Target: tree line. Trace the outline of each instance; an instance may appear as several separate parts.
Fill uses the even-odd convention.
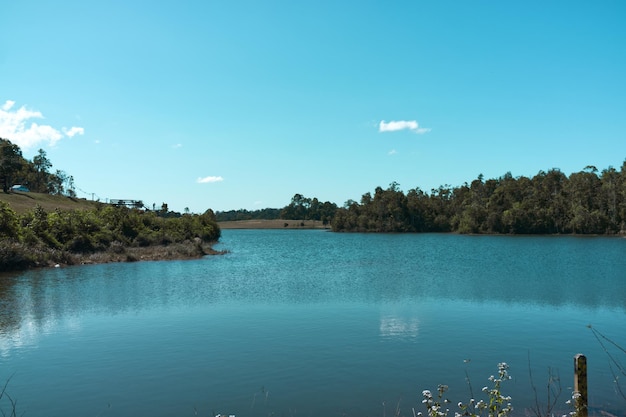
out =
[[[258,210],[252,210],[252,211],[244,209],[224,211],[219,211],[215,212],[217,221],[229,221],[252,220],[272,220],[280,218],[281,209],[273,208],[266,208]]]
[[[337,205],[328,201],[324,202],[320,202],[317,198],[310,198],[306,197],[301,194],[295,194],[290,203],[286,206],[282,208],[268,208],[251,211],[245,209],[216,212],[217,221],[259,220],[274,220],[278,219],[289,220],[315,220],[322,221],[325,225],[331,222],[337,209]]]
[[[309,198],[299,194],[295,194],[290,203],[280,211],[280,218],[287,220],[311,220],[322,221],[324,225],[331,223],[332,220],[337,210],[337,205],[328,201],[324,202],[320,202],[317,198]]]
[[[593,166],[588,166],[579,172],[572,173],[569,177],[556,168],[540,172],[532,178],[523,176],[513,177],[510,172],[498,178],[485,180],[482,174],[470,183],[458,187],[442,186],[427,193],[418,187],[403,193],[395,181],[386,189],[377,186],[373,195],[368,192],[362,196],[360,202],[350,200],[336,212],[332,222],[332,231],[365,232],[444,232],[512,234],[613,234],[626,232],[626,160],[619,171],[610,167],[600,172]]]

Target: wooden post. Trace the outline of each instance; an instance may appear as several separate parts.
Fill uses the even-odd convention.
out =
[[[587,376],[587,362],[586,357],[582,354],[577,354],[574,358],[575,371],[574,382],[575,402],[577,417],[588,417],[588,399]]]

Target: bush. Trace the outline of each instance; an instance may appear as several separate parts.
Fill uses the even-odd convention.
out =
[[[65,246],[66,250],[76,253],[93,253],[95,250],[95,246],[92,238],[83,234],[79,234],[81,235],[76,236],[68,242]]]
[[[0,243],[0,270],[7,271],[21,269],[25,269],[33,265],[32,261],[29,259],[27,250],[24,246],[16,242],[9,240],[2,240]]]

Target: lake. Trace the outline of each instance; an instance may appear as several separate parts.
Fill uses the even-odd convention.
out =
[[[608,357],[588,327],[589,323],[608,337],[626,347],[626,239],[599,237],[545,237],[471,236],[440,234],[340,234],[319,230],[224,230],[218,249],[229,249],[229,254],[188,261],[146,262],[81,266],[32,271],[0,277],[0,381],[10,379],[6,390],[17,403],[17,411],[28,416],[214,416],[221,413],[243,416],[370,416],[413,415],[412,408],[423,411],[421,391],[448,384],[452,415],[457,401],[468,401],[472,392],[477,398],[500,362],[508,362],[513,379],[503,384],[503,392],[512,396],[516,415],[527,415],[535,402],[532,383],[536,386],[539,403],[545,405],[548,377],[560,379],[559,411],[566,412],[573,385],[573,356],[580,352],[588,356],[589,392],[591,408],[625,416],[626,401],[616,393]],[[6,397],[0,400],[0,410],[11,410]],[[626,353],[611,351],[625,365]]]

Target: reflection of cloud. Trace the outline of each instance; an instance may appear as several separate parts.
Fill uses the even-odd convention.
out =
[[[20,350],[26,347],[33,347],[38,345],[41,338],[46,335],[56,333],[63,330],[77,331],[83,328],[80,320],[74,317],[67,317],[60,320],[53,315],[40,321],[35,320],[31,317],[26,319],[15,328],[5,329],[0,334],[0,357],[10,357],[14,351]],[[25,313],[30,316],[31,311]]]
[[[26,320],[15,328],[5,331],[0,337],[0,356],[5,357],[10,356],[14,350],[37,345],[42,335],[52,333],[57,330],[58,324],[55,318],[53,317],[40,322],[33,320]]]
[[[419,330],[419,320],[416,318],[405,318],[389,315],[381,317],[380,324],[380,336],[390,338],[416,338]]]

